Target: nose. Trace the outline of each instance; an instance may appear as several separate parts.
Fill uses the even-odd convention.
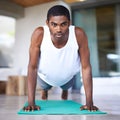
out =
[[[60,32],[61,30],[61,26],[57,26],[57,32]]]

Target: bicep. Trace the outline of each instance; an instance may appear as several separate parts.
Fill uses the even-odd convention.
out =
[[[90,54],[88,45],[88,41],[87,36],[83,30],[80,30],[79,32],[78,30],[77,37],[79,48],[79,53],[81,61],[81,64],[83,68],[85,68],[89,66],[90,66]]]
[[[81,60],[82,66],[86,68],[90,63],[90,54],[87,41],[86,41],[81,45],[83,46],[79,48],[79,51]]]
[[[43,28],[39,28],[35,30],[32,36],[31,40],[31,44],[29,50],[29,66],[34,67],[32,68],[37,68],[40,56],[40,48],[43,36]]]
[[[33,68],[37,68],[38,63],[40,55],[40,51],[39,47],[35,46],[32,46],[31,44],[29,51],[29,66],[31,66]]]

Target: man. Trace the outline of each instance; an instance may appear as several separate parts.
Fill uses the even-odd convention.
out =
[[[90,61],[90,57],[87,38],[84,32],[81,28],[70,25],[70,15],[68,9],[63,6],[59,5],[56,5],[49,9],[46,22],[47,26],[39,27],[33,32],[30,48],[30,56],[28,68],[28,73],[27,77],[28,83],[28,106],[24,107],[25,112],[26,111],[35,110],[40,110],[40,106],[36,106],[35,103],[35,97],[36,83],[37,79],[39,84],[42,90],[41,95],[43,100],[46,100],[48,96],[48,90],[53,86],[58,86],[62,88],[62,96],[61,94],[62,99],[66,100],[68,95],[68,90],[73,84],[74,78],[76,74],[80,72],[80,65],[81,63],[82,72],[83,84],[84,84],[86,99],[86,104],[79,109],[83,110],[86,109],[91,111],[98,110],[98,108],[97,107],[93,105],[92,86],[92,77]]]

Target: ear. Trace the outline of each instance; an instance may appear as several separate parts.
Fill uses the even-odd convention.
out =
[[[48,25],[49,21],[47,19],[46,21],[46,25]]]
[[[69,23],[69,27],[72,23],[72,22],[70,19]]]

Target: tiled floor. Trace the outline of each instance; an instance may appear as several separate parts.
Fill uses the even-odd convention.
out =
[[[26,102],[27,98],[26,96],[10,96],[0,95],[0,120],[120,120],[120,96],[114,95],[94,95],[94,104],[98,106],[100,110],[105,111],[109,114],[99,115],[18,115],[17,112],[19,109],[23,107],[24,102]],[[77,94],[73,93],[69,93],[69,99],[79,102],[83,103],[84,105],[84,95]],[[49,98],[50,100],[55,99],[61,99],[60,97],[60,93],[53,93],[55,94],[49,93]],[[39,96],[37,92],[36,99],[40,99],[40,94]]]

